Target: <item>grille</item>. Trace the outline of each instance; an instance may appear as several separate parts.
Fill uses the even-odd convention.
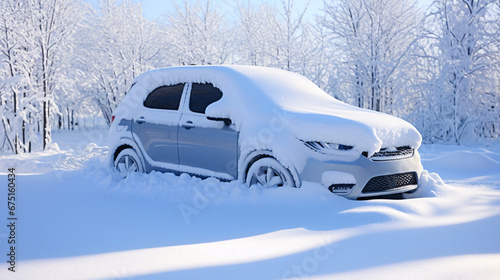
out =
[[[381,192],[396,189],[404,186],[413,185],[417,185],[417,175],[414,171],[409,173],[406,173],[390,175],[382,176],[375,177],[369,180],[369,181],[363,189],[362,193],[370,193]]]
[[[370,159],[375,161],[379,161],[390,160],[407,158],[413,156],[414,152],[414,149],[408,146],[403,146],[401,147],[397,147],[392,149],[384,148],[382,149],[378,152],[373,155]],[[368,153],[367,152],[363,152],[364,157],[368,157]]]

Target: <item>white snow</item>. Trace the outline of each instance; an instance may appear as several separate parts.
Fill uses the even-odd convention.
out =
[[[99,140],[105,131],[76,131],[52,135],[61,150],[18,157],[0,156],[1,173],[5,174],[7,166],[16,168],[18,226],[17,230],[16,273],[8,272],[6,260],[8,234],[5,225],[0,228],[0,279],[301,279],[496,279],[500,273],[500,172],[500,148],[490,148],[425,145],[420,149],[424,166],[430,172],[423,172],[420,187],[413,199],[352,201],[332,194],[320,184],[307,183],[302,188],[248,189],[238,182],[222,183],[215,179],[202,180],[185,174],[178,176],[154,172],[150,174],[135,174],[121,181],[110,173],[110,167],[105,164],[106,148]],[[6,208],[6,182],[0,191],[0,197]],[[1,217],[5,224],[7,212],[5,208]],[[2,175],[0,181],[7,182],[6,175]]]
[[[328,187],[333,184],[356,184],[356,180],[354,176],[352,174],[344,172],[336,171],[327,171],[322,174],[321,183],[324,186]]]

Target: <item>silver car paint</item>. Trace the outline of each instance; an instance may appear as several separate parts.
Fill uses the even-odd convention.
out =
[[[366,196],[373,196],[410,191],[418,187],[415,185],[410,185],[400,189],[386,191],[378,193],[362,194],[362,190],[371,178],[378,176],[397,174],[409,172],[416,172],[420,178],[422,167],[419,154],[416,150],[413,156],[405,159],[381,161],[373,161],[361,155],[357,160],[350,162],[328,161],[319,161],[312,158],[308,159],[304,169],[299,175],[302,181],[321,182],[322,172],[331,171],[339,171],[352,174],[356,179],[356,184],[350,193],[345,196],[349,198],[354,198]]]
[[[237,179],[238,141],[238,133],[232,128],[227,126],[221,121],[216,121],[208,120],[204,114],[190,113],[183,113],[180,122],[178,136],[178,149],[180,165],[191,166],[228,174]]]
[[[156,162],[162,162],[166,163],[179,164],[179,157],[177,149],[178,127],[178,122],[181,115],[177,112],[166,112],[162,110],[145,108],[145,111],[150,111],[145,114],[138,114],[140,116],[132,121],[132,130],[133,134],[139,141],[142,145],[145,151],[152,160]],[[171,121],[165,122],[166,118],[175,121],[175,126]],[[145,115],[149,117],[144,118]]]

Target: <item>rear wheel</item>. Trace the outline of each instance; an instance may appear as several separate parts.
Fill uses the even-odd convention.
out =
[[[121,151],[116,158],[114,166],[120,177],[125,178],[134,172],[144,172],[142,164],[138,155],[135,150],[129,148]]]
[[[296,187],[292,176],[288,169],[281,165],[276,159],[270,157],[266,157],[258,160],[253,163],[249,169],[247,173],[246,180],[246,185],[250,187],[256,185],[262,188],[271,188],[287,186],[288,187]]]

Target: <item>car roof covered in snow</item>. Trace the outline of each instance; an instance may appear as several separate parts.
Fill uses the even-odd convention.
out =
[[[298,103],[316,101],[310,97],[320,98],[325,97],[325,93],[309,80],[302,76],[288,71],[267,67],[236,65],[221,65],[213,66],[210,65],[206,66],[188,66],[172,67],[153,70],[144,73],[138,76],[135,80],[135,87],[140,86],[143,90],[141,95],[145,95],[160,86],[189,82],[196,83],[210,83],[222,90],[225,95],[239,94],[239,98],[250,99],[270,100],[282,107],[293,107]]]

